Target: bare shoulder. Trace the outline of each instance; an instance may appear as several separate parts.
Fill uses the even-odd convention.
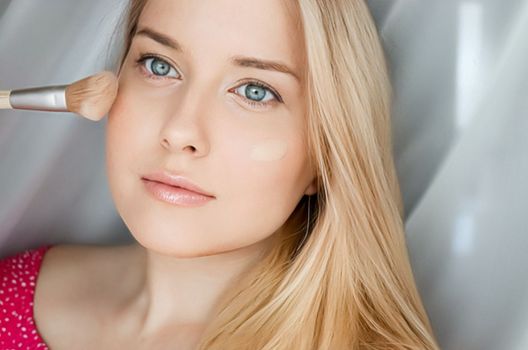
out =
[[[54,285],[66,287],[65,292],[75,287],[84,287],[90,289],[90,287],[98,284],[118,272],[120,268],[124,268],[128,259],[130,259],[131,247],[126,245],[120,246],[105,246],[74,244],[62,244],[51,247],[44,256],[37,282],[37,286],[45,287]]]
[[[133,250],[131,245],[113,246],[104,246],[73,244],[62,244],[51,247],[44,256],[37,280],[34,298],[34,317],[38,330],[48,344],[60,346],[61,342],[67,341],[65,334],[71,335],[73,339],[88,335],[91,329],[96,333],[97,315],[103,314],[108,311],[113,299],[120,291],[115,288],[118,282],[126,278],[127,266],[131,260]]]

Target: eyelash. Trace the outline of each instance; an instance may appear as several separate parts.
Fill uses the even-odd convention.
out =
[[[266,107],[274,103],[274,102],[283,103],[281,96],[272,88],[266,84],[262,82],[255,80],[246,80],[236,87],[229,90],[229,92],[233,91],[244,85],[252,85],[264,88],[268,91],[275,97],[275,101],[262,102],[250,100],[236,93],[237,95],[242,97],[245,102],[246,103],[254,107],[263,108],[261,107]],[[170,67],[175,69],[171,64],[161,57],[155,54],[150,53],[141,54],[136,61],[136,67],[141,68],[145,68],[143,65],[145,61],[151,58],[154,58],[162,61],[169,65]],[[157,76],[147,71],[147,73],[143,73],[150,79],[155,80],[163,80],[168,79],[161,76]]]

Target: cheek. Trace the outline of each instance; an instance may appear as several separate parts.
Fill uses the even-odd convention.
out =
[[[120,91],[109,113],[106,128],[106,162],[107,176],[112,194],[116,203],[121,203],[122,198],[126,198],[126,184],[122,181],[128,177],[123,177],[123,173],[130,161],[127,157],[134,152],[128,152],[133,146],[130,142],[130,138],[126,135],[133,135],[133,131],[132,124],[127,121],[130,116],[127,106],[128,106],[123,94]]]
[[[127,100],[126,95],[120,92],[117,97],[108,115],[108,119],[106,129],[106,147],[107,157],[110,162],[110,164],[119,163],[120,159],[127,154],[124,150],[129,149],[132,147],[130,135],[135,135],[135,127],[133,121],[134,120],[129,100]]]
[[[230,188],[232,191],[228,205],[233,205],[226,211],[232,218],[236,218],[238,227],[244,227],[247,232],[253,232],[253,237],[274,232],[284,223],[294,210],[304,191],[304,149],[301,143],[291,138],[267,139],[247,145],[242,151],[238,152],[238,161],[228,165],[232,172]]]
[[[257,161],[274,161],[282,159],[286,154],[288,149],[288,145],[285,141],[278,139],[271,139],[258,144],[252,147],[250,154],[250,159]]]
[[[108,115],[107,132],[107,155],[113,158],[122,158],[128,155],[138,154],[145,146],[145,142],[156,136],[151,134],[155,128],[153,116],[159,112],[155,109],[160,105],[157,100],[153,100],[150,96],[145,96],[145,89],[142,89],[139,83],[127,69],[125,69],[119,79],[119,88],[117,97]]]
[[[138,101],[145,101],[139,98],[138,93],[131,84],[125,81],[120,81],[119,91],[115,101],[109,113],[106,128],[106,159],[109,182],[114,189],[120,192],[126,191],[131,184],[126,183],[130,173],[137,175],[139,168],[138,160],[144,152],[149,151],[148,146],[154,136],[151,133],[154,127],[153,125],[149,125],[149,117],[153,112],[149,103],[141,103]]]
[[[269,206],[272,201],[276,207],[290,206],[292,201],[296,201],[300,191],[303,175],[305,171],[304,166],[306,157],[302,141],[291,136],[284,135],[273,138],[266,138],[259,141],[247,140],[236,145],[233,144],[229,159],[224,160],[223,168],[227,171],[226,178],[230,179],[233,195],[245,198],[239,203],[264,203]]]
[[[304,161],[305,159],[304,150],[301,143],[292,138],[287,140],[279,139],[272,139],[261,142],[252,147],[250,151],[246,156],[255,171],[256,176],[262,185],[261,190],[266,193],[273,193],[277,197],[291,198],[293,194],[298,191],[299,184],[299,180],[304,171]]]
[[[108,114],[108,118],[106,128],[106,147],[107,159],[111,165],[116,161],[115,157],[119,154],[119,150],[126,141],[127,140],[122,135],[129,132],[129,130],[121,130],[129,124],[123,122],[124,117],[126,114],[126,103],[124,103],[123,94],[119,92],[113,105]]]

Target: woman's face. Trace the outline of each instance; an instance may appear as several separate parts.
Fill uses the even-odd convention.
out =
[[[313,173],[308,164],[306,136],[306,109],[302,77],[305,51],[297,14],[289,1],[274,0],[258,1],[234,0],[149,0],[140,17],[137,31],[120,73],[118,96],[108,116],[106,159],[110,187],[117,209],[136,240],[146,248],[179,257],[211,255],[250,246],[270,236],[281,227],[293,211],[303,195],[316,193]],[[185,206],[164,202],[151,193],[142,177],[157,171],[164,171],[185,177],[215,197],[198,206]],[[291,70],[291,75],[278,66],[261,64],[258,60],[277,62]]]

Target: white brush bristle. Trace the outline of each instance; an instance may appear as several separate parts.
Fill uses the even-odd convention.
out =
[[[113,103],[117,94],[118,86],[118,80],[114,73],[109,71],[105,71],[83,79],[73,83],[66,88],[66,103],[69,111],[78,114],[95,121],[99,120],[107,114]]]

